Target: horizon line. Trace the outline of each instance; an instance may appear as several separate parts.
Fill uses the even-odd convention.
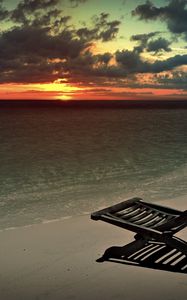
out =
[[[187,108],[187,100],[183,99],[161,99],[157,100],[153,99],[139,100],[80,100],[82,99],[76,100],[62,100],[54,99],[56,100],[42,99],[0,99],[0,108],[7,107],[9,108],[14,107],[54,107],[56,106],[66,108],[74,108],[72,107],[79,108],[153,108],[151,107],[160,108]]]

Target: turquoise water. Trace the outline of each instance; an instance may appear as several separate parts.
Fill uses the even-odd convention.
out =
[[[71,108],[67,109],[52,107],[28,108],[1,109],[0,114],[0,228],[20,226],[68,216],[83,214],[99,208],[122,200],[132,196],[139,196],[151,201],[161,200],[187,194],[187,110],[179,109],[174,110],[160,109],[75,109]]]

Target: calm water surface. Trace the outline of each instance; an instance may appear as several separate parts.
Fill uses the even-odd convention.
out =
[[[0,228],[4,228],[36,223],[46,220],[86,213],[106,205],[112,204],[132,196],[140,196],[150,201],[161,200],[187,194],[187,110],[179,109],[174,110],[160,109],[65,109],[54,107],[48,108],[27,108],[1,109],[0,114]]]

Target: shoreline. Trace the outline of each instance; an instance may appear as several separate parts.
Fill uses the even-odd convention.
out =
[[[2,228],[0,228],[0,232],[18,229],[19,228],[29,228],[33,226],[51,223],[62,222],[60,221],[68,220],[74,218],[87,216],[89,218],[90,214],[91,216],[91,211],[89,212],[83,212],[79,214],[75,215],[62,216],[52,219],[45,219],[38,222],[29,224],[13,226]],[[186,196],[184,195],[171,199],[161,199],[156,201],[150,201],[151,202],[157,203],[164,206],[168,206],[176,209],[183,210],[187,209],[187,205],[185,201],[186,201]],[[105,206],[99,206],[99,207],[94,210],[99,210],[105,208]],[[130,196],[132,197],[124,198],[125,201],[134,196]],[[149,199],[141,198],[145,201],[149,201]],[[107,206],[114,204],[116,203],[111,203]],[[122,201],[124,200],[120,200],[120,202]]]
[[[103,222],[96,222],[91,220],[88,214],[54,222],[35,224],[28,227],[18,227],[13,230],[5,230],[0,232],[0,263],[1,267],[0,276],[0,298],[3,300],[18,300],[25,299],[32,300],[37,299],[64,300],[68,299],[81,300],[93,300],[97,299],[118,300],[125,299],[136,300],[141,299],[150,300],[150,294],[153,300],[184,300],[186,296],[187,292],[186,274],[175,273],[119,264],[110,262],[98,263],[96,261],[108,247],[116,245],[121,246],[130,242],[133,240],[133,234],[130,232]],[[176,205],[178,209],[186,205],[186,200],[180,198],[180,204],[178,199]],[[183,239],[187,240],[187,233],[179,233]],[[173,206],[167,201],[168,206]]]

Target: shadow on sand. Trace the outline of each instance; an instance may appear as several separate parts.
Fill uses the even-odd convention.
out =
[[[154,269],[187,274],[187,255],[178,250],[167,245],[165,243],[152,241],[147,241],[143,239],[138,239],[124,246],[120,247],[114,246],[107,249],[101,258],[98,259],[97,262],[111,261],[112,262],[141,267]]]

